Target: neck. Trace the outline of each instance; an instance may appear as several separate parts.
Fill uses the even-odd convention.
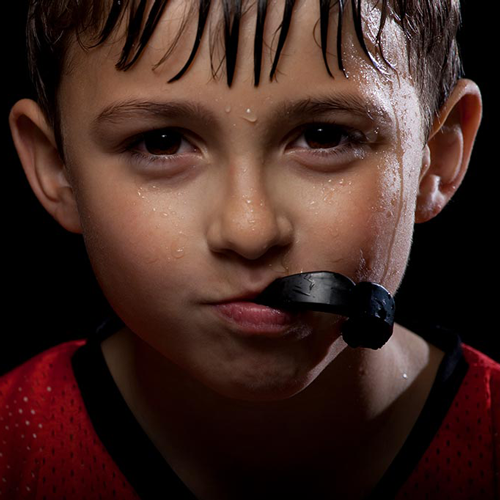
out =
[[[345,348],[307,388],[290,398],[277,401],[240,401],[224,397],[201,384],[164,358],[129,331],[125,329],[103,342],[103,352],[111,372],[128,405],[152,441],[181,477],[183,470],[188,478],[190,464],[197,461],[224,472],[235,471],[273,471],[274,477],[280,469],[285,474],[328,468],[340,475],[351,466],[358,470],[365,459],[372,478],[367,481],[375,484],[402,445],[418,415],[432,384],[440,358],[439,352],[406,330],[398,326],[392,339],[382,350],[374,351]],[[370,464],[379,463],[380,471]]]

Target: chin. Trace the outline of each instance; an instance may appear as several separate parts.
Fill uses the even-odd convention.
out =
[[[292,398],[306,388],[309,384],[298,383],[294,380],[287,383],[281,383],[278,381],[271,381],[267,383],[263,381],[252,384],[240,384],[225,388],[219,389],[219,393],[227,398],[244,402],[250,402],[254,403],[263,402],[283,401]]]
[[[258,402],[287,400],[305,390],[343,350],[344,345],[332,329],[328,329],[328,335],[311,335],[301,340],[290,341],[286,339],[257,341],[253,339],[246,341],[239,341],[209,354],[205,352],[192,367],[198,366],[197,374],[192,373],[200,382],[222,396],[236,400]]]
[[[212,379],[209,383],[212,390],[229,399],[251,402],[262,402],[279,401],[291,398],[307,388],[315,379],[321,370],[317,369],[313,373],[309,370],[299,366],[281,366],[270,363],[266,366],[261,364],[258,368],[249,366],[245,369],[242,364],[229,370],[217,380]]]

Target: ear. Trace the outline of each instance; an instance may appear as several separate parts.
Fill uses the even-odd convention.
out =
[[[415,218],[416,223],[424,222],[436,216],[446,205],[460,185],[466,173],[476,134],[481,120],[482,106],[480,91],[476,84],[470,80],[462,79],[458,83],[434,122],[430,137],[425,147],[423,165],[421,173]]]
[[[9,122],[14,143],[27,178],[33,191],[46,210],[65,228],[72,232],[81,233],[80,221],[73,189],[69,181],[67,170],[59,154],[52,128],[48,124],[44,115],[37,103],[28,99],[24,99],[17,102],[10,111]]]

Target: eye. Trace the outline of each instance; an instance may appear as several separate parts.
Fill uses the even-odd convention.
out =
[[[129,140],[124,146],[123,151],[131,162],[135,168],[139,168],[141,172],[153,175],[163,175],[172,176],[177,175],[185,171],[187,167],[192,167],[199,151],[185,135],[189,135],[181,129],[169,128],[161,128],[163,129],[150,130],[137,135]]]
[[[146,133],[138,144],[142,143],[143,147],[142,149],[154,156],[170,156],[180,153],[184,142],[187,142],[181,133],[174,129],[163,129],[161,130],[157,130]]]
[[[370,148],[370,142],[362,131],[351,127],[330,123],[313,123],[302,126],[296,133],[295,138],[289,146],[289,154],[301,163],[311,168],[321,170],[342,167],[346,167],[355,161],[363,158]]]
[[[335,125],[325,124],[316,124],[303,129],[301,134],[296,142],[299,147],[304,147],[314,149],[328,149],[335,148],[345,143],[350,141],[352,133],[342,128]]]

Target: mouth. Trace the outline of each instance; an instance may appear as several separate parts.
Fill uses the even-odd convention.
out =
[[[299,314],[285,310],[256,303],[255,301],[262,291],[256,292],[246,293],[236,297],[216,303],[210,304],[216,315],[220,318],[238,334],[245,337],[259,336],[261,337],[276,338],[284,336],[292,327],[297,321]]]
[[[228,323],[237,328],[238,333],[245,335],[259,335],[271,337],[284,336],[294,323],[298,326],[297,317],[305,311],[316,311],[342,315],[349,318],[342,330],[345,342],[352,347],[360,346],[378,349],[388,341],[393,331],[395,305],[391,294],[380,284],[369,282],[362,282],[357,284],[349,278],[341,274],[329,271],[317,271],[306,273],[301,273],[277,279],[260,292],[213,304],[214,311]],[[289,307],[302,312],[289,313]]]

